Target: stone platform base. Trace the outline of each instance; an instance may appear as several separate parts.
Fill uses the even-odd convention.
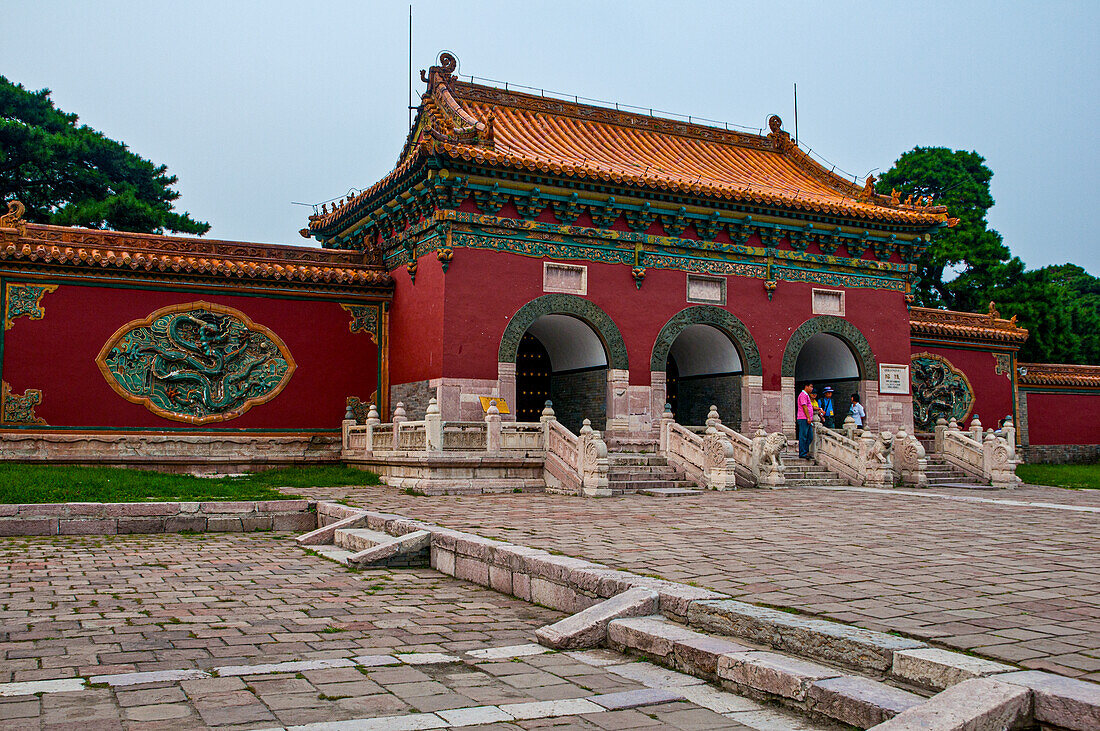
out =
[[[220,474],[246,472],[295,465],[337,464],[340,460],[340,434],[269,435],[121,434],[78,433],[33,433],[9,432],[0,435],[0,461],[78,465],[129,467],[183,473]]]
[[[385,484],[402,489],[408,489],[429,495],[502,493],[507,492],[543,492],[547,488],[543,476],[543,462],[542,458],[473,456],[444,454],[439,456],[350,458],[344,460],[347,465],[377,473]]]

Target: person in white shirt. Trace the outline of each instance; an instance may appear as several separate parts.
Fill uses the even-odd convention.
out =
[[[863,428],[866,413],[862,405],[858,394],[852,394],[851,399],[852,403],[849,410],[849,414],[853,419],[857,428]]]

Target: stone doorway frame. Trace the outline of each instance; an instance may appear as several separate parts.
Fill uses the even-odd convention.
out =
[[[610,316],[596,304],[580,296],[562,293],[552,293],[540,296],[526,303],[511,317],[502,336],[498,352],[498,393],[511,404],[515,403],[517,380],[516,364],[520,340],[534,322],[542,316],[554,314],[572,316],[587,324],[603,344],[607,360],[606,432],[624,429],[627,415],[627,391],[629,384],[629,364],[626,346],[619,329]]]
[[[878,415],[878,371],[876,358],[867,339],[858,328],[843,318],[829,315],[820,315],[806,320],[793,332],[785,347],[781,370],[781,396],[779,400],[782,430],[790,436],[796,434],[795,413],[796,408],[795,371],[798,357],[806,343],[816,334],[827,334],[836,337],[846,344],[854,356],[859,372],[861,398],[870,421],[874,418],[871,425],[877,428]]]
[[[705,325],[713,327],[727,336],[738,353],[742,366],[742,377],[741,422],[730,426],[750,435],[763,421],[762,374],[762,363],[759,350],[750,331],[742,321],[727,310],[711,305],[694,305],[681,310],[668,320],[657,335],[651,353],[651,396],[655,423],[663,411],[667,393],[666,386],[666,373],[667,361],[673,343],[686,328],[692,325]]]

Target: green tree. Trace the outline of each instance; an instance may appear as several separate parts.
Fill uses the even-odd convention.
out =
[[[204,235],[210,224],[192,219],[189,214],[174,212],[172,203],[181,195],[171,187],[177,182],[164,165],[157,166],[129,150],[125,144],[110,139],[85,125],[77,125],[78,117],[55,108],[48,89],[32,92],[0,75],[0,202],[18,198],[26,207],[25,219],[33,222],[156,233],[167,231]]]
[[[989,188],[993,173],[985,164],[984,158],[976,152],[954,151],[941,147],[917,147],[902,155],[891,169],[884,173],[877,184],[878,192],[888,194],[896,187],[903,197],[933,197],[935,204],[947,206],[951,216],[960,219],[956,227],[942,230],[934,235],[931,245],[918,262],[918,277],[914,292],[917,304],[928,307],[944,307],[967,311],[983,309],[996,290],[1020,275],[1024,269],[1023,263],[1011,254],[998,232],[989,228],[985,215],[994,202]]]
[[[1019,278],[997,292],[997,307],[1004,316],[1016,315],[1020,324],[1028,328],[1030,336],[1018,355],[1026,362],[1056,362],[1100,365],[1100,278],[1091,275],[1078,265],[1063,264],[1024,272]]]

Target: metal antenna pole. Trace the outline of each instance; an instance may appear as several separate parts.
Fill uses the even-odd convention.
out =
[[[408,125],[410,129],[412,125],[412,109],[413,87],[412,45],[413,23],[413,7],[410,2],[409,9],[409,42],[408,47],[409,51],[408,64],[408,84],[409,86],[408,95],[409,118]]]
[[[794,117],[795,137],[796,147],[798,143],[798,122],[797,99],[797,83],[794,83]]]

